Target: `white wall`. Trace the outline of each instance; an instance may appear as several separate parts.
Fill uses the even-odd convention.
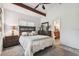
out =
[[[66,5],[62,6],[63,9],[61,19],[61,40],[62,44],[64,44],[72,47],[77,48],[79,49],[79,43],[78,45],[79,41],[79,35],[78,37],[79,33],[79,4],[64,4]]]
[[[36,29],[38,30],[38,28],[40,24],[39,24],[41,19],[40,18],[43,16],[36,13],[25,9],[23,8],[18,6],[10,3],[5,3],[3,4],[3,7],[5,9],[5,14],[6,16],[5,16],[6,21],[7,21],[11,23],[13,22],[13,23],[17,23],[18,21],[17,22],[15,18],[17,18],[17,19],[22,19],[23,18],[23,19],[26,19],[27,21],[31,21],[34,22],[37,27]],[[19,15],[19,16],[16,16],[16,15]],[[9,19],[11,18],[12,20]],[[26,18],[29,18],[29,19]],[[31,19],[29,20],[29,19]],[[15,19],[15,20],[14,19]],[[13,21],[12,21],[13,20]],[[16,21],[16,22],[15,21]]]
[[[33,16],[27,15],[13,11],[12,10],[4,9],[5,13],[4,17],[5,19],[5,32],[12,30],[11,29],[7,27],[14,25],[12,26],[19,26],[19,21],[21,21],[22,23],[22,21],[29,22],[33,22],[35,24],[36,30],[38,30],[40,25],[41,21],[40,17]],[[24,24],[25,23],[23,23],[23,24]]]
[[[4,27],[4,32],[5,30],[4,35],[6,32],[6,35],[10,35],[12,34],[7,32],[10,32],[12,30],[11,26],[18,26],[18,13],[17,13],[14,11],[9,10],[5,9],[4,10],[4,19],[5,17],[4,22],[5,26]]]
[[[3,7],[5,9],[5,14],[6,16],[5,16],[6,21],[9,21],[11,23],[13,22],[13,23],[18,23],[18,21],[17,22],[15,18],[17,18],[19,20],[19,19],[24,19],[25,20],[26,19],[27,21],[31,21],[34,22],[37,27],[36,30],[38,30],[38,28],[40,24],[40,21],[41,21],[41,17],[43,17],[43,16],[36,13],[25,9],[23,8],[13,4],[10,4],[10,3],[5,3],[3,4]],[[12,19],[11,21],[10,18]],[[12,20],[14,20],[12,21]],[[18,15],[18,16],[17,16]],[[15,21],[16,21],[16,22]]]
[[[69,4],[58,4],[52,7],[52,5],[50,6],[51,5],[46,6],[51,8],[48,10],[47,9],[47,14],[46,18],[41,19],[43,20],[41,22],[49,21],[52,26],[53,22],[53,21],[59,19],[61,22],[61,32],[60,36],[61,34],[61,39],[60,39],[62,44],[73,47],[74,48],[78,48],[79,50],[79,43],[78,45],[79,41],[79,35],[78,37],[79,33],[79,4],[75,3],[77,4],[71,4],[73,3]],[[44,20],[42,19],[46,19],[47,20]]]

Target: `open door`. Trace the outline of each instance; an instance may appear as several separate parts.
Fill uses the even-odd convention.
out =
[[[52,24],[53,27],[52,32],[53,38],[55,41],[55,45],[60,45],[60,20],[58,19],[53,21],[53,26]]]

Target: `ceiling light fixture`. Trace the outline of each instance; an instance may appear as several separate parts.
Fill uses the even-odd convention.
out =
[[[45,6],[43,5],[42,6],[42,7],[45,11]]]

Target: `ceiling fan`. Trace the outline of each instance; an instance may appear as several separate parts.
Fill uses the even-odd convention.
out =
[[[45,11],[45,4],[51,4],[49,3],[39,3],[34,9],[38,8],[40,4],[41,6],[42,4],[42,7]]]

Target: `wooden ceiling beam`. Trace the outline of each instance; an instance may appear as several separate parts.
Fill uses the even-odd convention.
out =
[[[33,9],[33,8],[23,4],[24,3],[12,3],[14,4],[21,7],[29,10],[34,12],[43,16],[46,16],[46,14],[42,12],[35,9]]]

